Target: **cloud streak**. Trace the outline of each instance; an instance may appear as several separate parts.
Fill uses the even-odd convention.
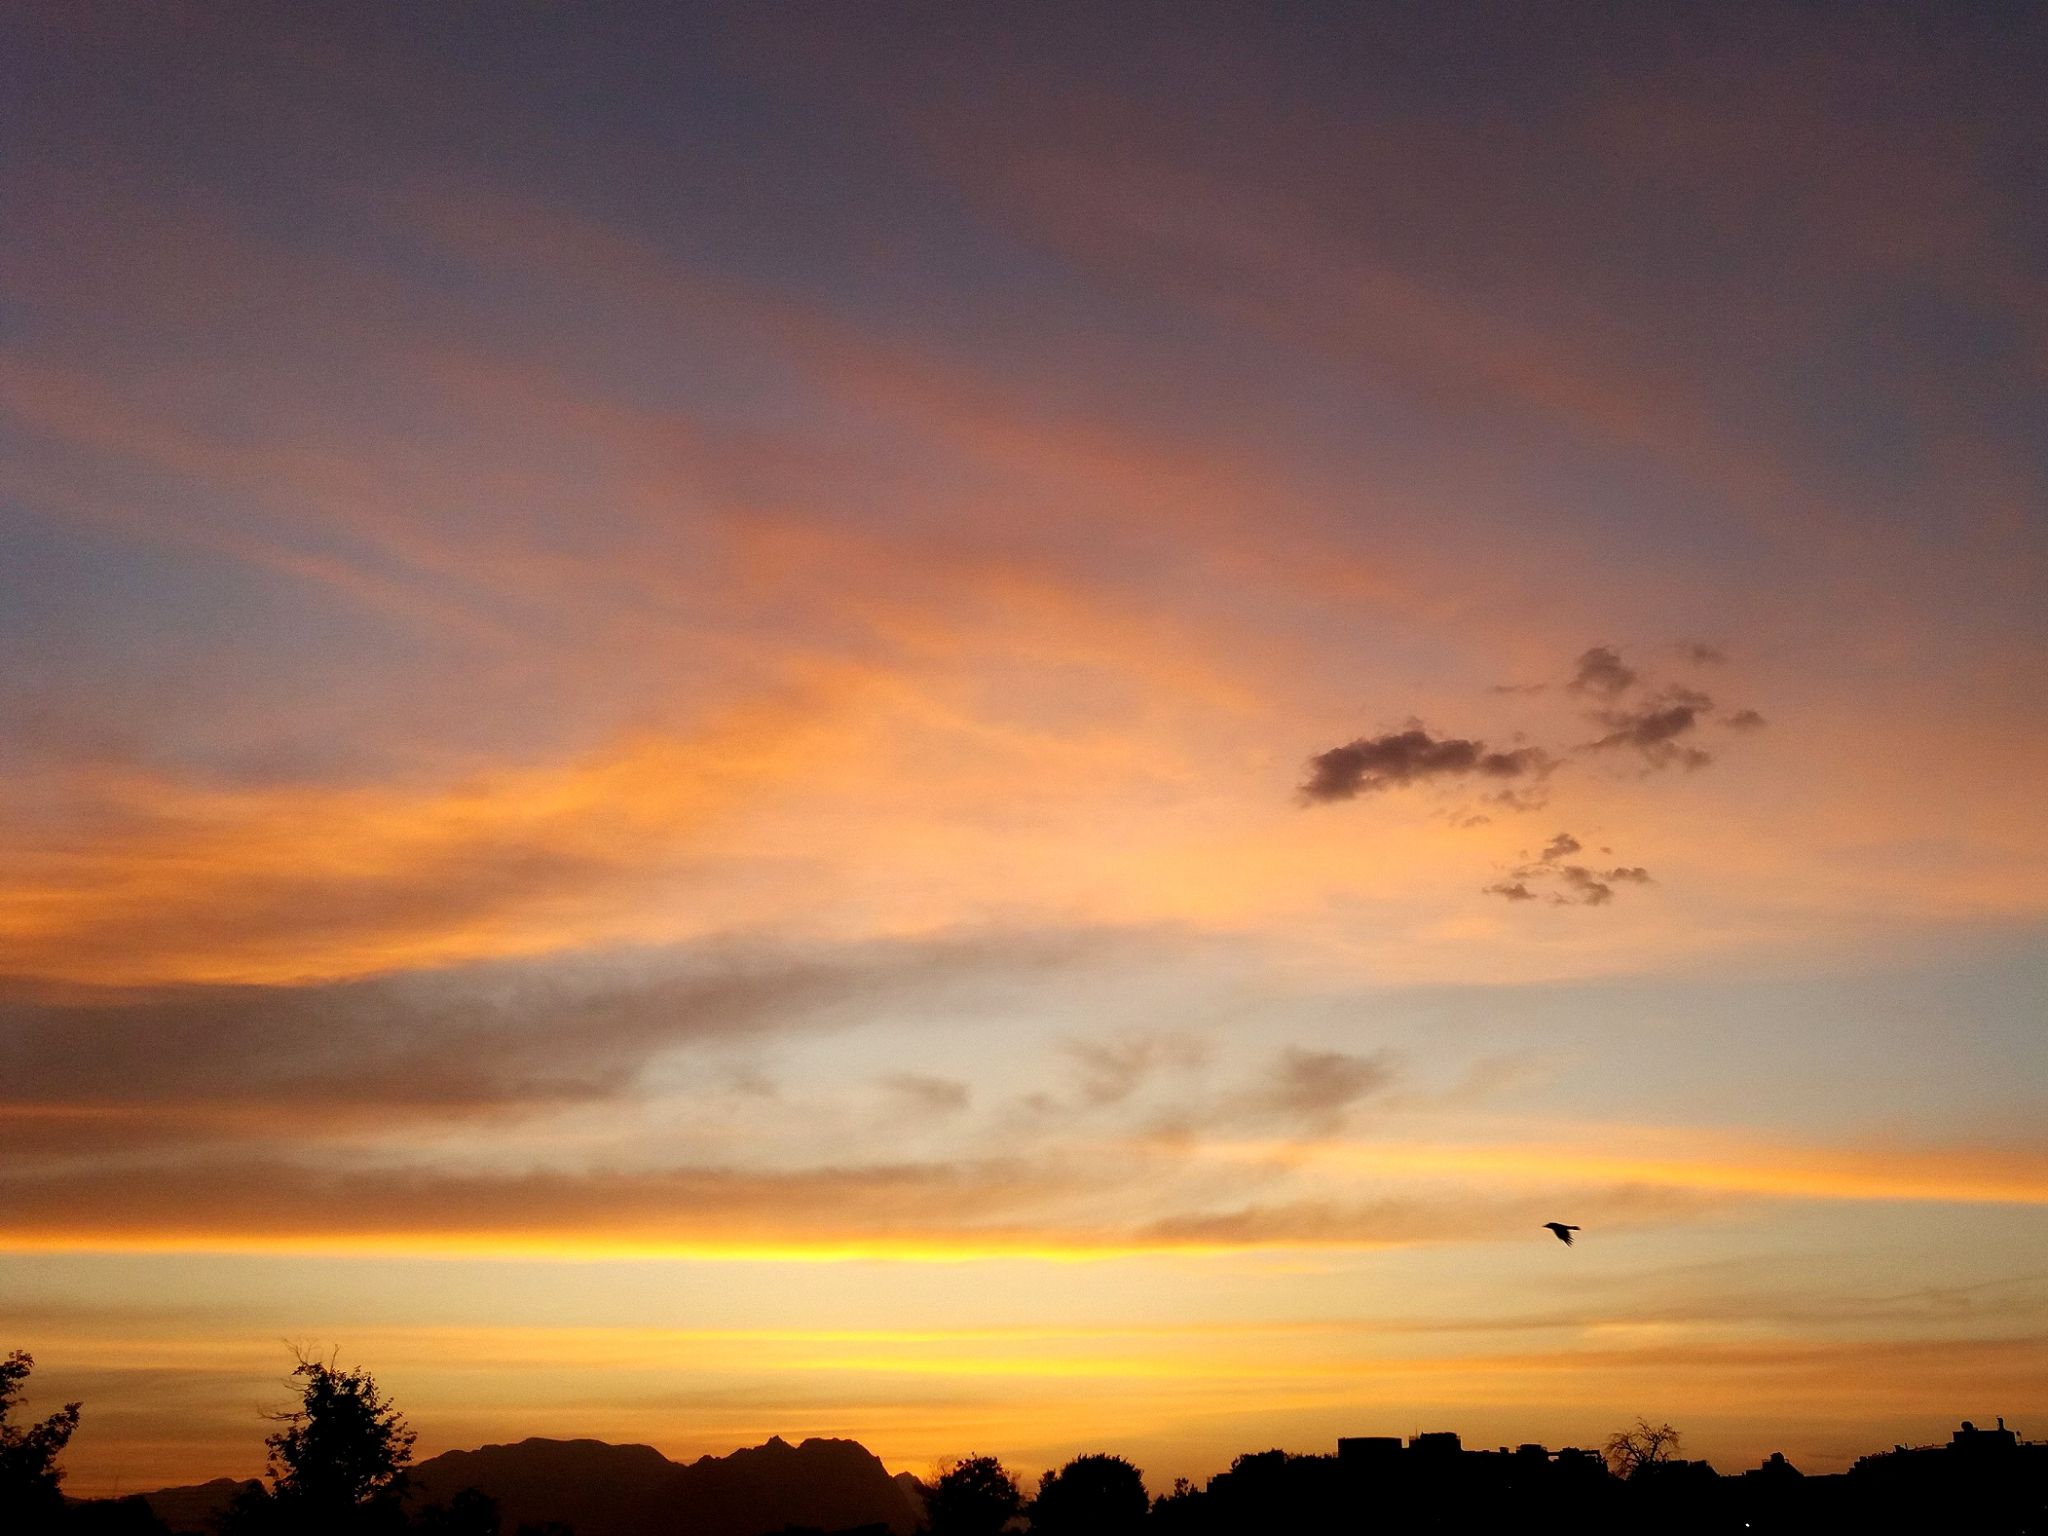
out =
[[[1836,1146],[1742,1142],[1709,1133],[1640,1135],[1630,1148],[1626,1127],[1612,1127],[1604,1139],[1148,1141],[1055,1156],[743,1169],[711,1166],[486,1174],[422,1168],[324,1168],[244,1158],[169,1162],[144,1183],[127,1171],[11,1169],[0,1175],[0,1251],[154,1251],[430,1254],[545,1258],[654,1257],[831,1261],[881,1256],[947,1262],[1003,1257],[1082,1258],[1164,1251],[1338,1248],[1523,1239],[1562,1200],[1590,1226],[1622,1231],[1692,1220],[1730,1199],[2048,1207],[2048,1161],[2038,1146]]]
[[[514,1118],[633,1097],[647,1068],[667,1053],[756,1038],[807,1036],[898,1021],[909,1012],[1011,993],[1019,984],[1053,982],[1093,957],[1148,942],[1143,937],[1043,931],[802,947],[726,941],[564,960],[509,962],[306,986],[55,987],[18,981],[0,988],[0,1147],[73,1153],[125,1143],[243,1140],[267,1142],[481,1117]],[[891,1078],[893,1088],[934,1108],[946,1108],[958,1086],[928,1075]]]

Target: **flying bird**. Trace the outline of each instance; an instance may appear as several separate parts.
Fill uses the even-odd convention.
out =
[[[1576,1226],[1553,1221],[1543,1224],[1547,1230],[1551,1231],[1560,1241],[1569,1246],[1574,1240],[1571,1234],[1581,1229]]]

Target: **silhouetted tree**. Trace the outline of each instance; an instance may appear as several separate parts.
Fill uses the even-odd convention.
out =
[[[1610,1470],[1619,1478],[1633,1478],[1673,1460],[1680,1445],[1681,1433],[1668,1423],[1653,1426],[1640,1416],[1633,1427],[1618,1431],[1607,1439],[1604,1451]]]
[[[0,1364],[0,1510],[16,1514],[25,1530],[54,1520],[62,1512],[61,1471],[54,1463],[78,1425],[82,1404],[71,1402],[41,1421],[24,1425],[7,1422],[20,1403],[22,1388],[33,1367],[33,1356],[17,1349]]]
[[[1059,1470],[1044,1472],[1030,1510],[1031,1531],[1049,1536],[1120,1536],[1143,1529],[1149,1506],[1140,1471],[1129,1462],[1112,1454],[1092,1454],[1075,1457]]]
[[[927,1513],[932,1536],[996,1536],[1023,1507],[1023,1497],[1014,1476],[993,1456],[973,1456],[961,1459],[941,1475],[927,1497]]]
[[[1206,1512],[1204,1505],[1205,1495],[1186,1477],[1175,1478],[1171,1491],[1154,1499],[1151,1514],[1154,1530],[1176,1533],[1197,1531],[1204,1523]]]
[[[1320,1533],[1338,1528],[1337,1461],[1331,1456],[1290,1454],[1278,1448],[1234,1457],[1228,1472],[1212,1479],[1198,1509],[1205,1511],[1208,1528],[1224,1532],[1257,1529],[1289,1532]]]
[[[230,1513],[229,1536],[267,1536],[276,1531],[298,1536],[350,1536],[401,1530],[404,1522],[401,1506],[415,1435],[365,1370],[340,1371],[333,1363],[301,1358],[292,1375],[303,1380],[301,1407],[278,1416],[285,1427],[268,1437],[270,1489],[252,1488],[239,1497]]]

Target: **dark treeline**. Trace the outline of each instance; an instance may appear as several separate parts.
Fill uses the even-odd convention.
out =
[[[429,1488],[414,1478],[413,1433],[367,1372],[302,1358],[295,1371],[299,1405],[275,1417],[266,1479],[107,1500],[66,1500],[58,1460],[80,1420],[82,1404],[70,1403],[38,1422],[13,1423],[33,1360],[19,1351],[0,1364],[0,1532],[8,1536],[922,1536],[1272,1536],[1422,1532],[1923,1533],[2048,1536],[2048,1443],[2025,1443],[2000,1420],[1995,1430],[1964,1423],[1946,1444],[1866,1455],[1848,1473],[1806,1477],[1780,1455],[1732,1477],[1682,1455],[1678,1430],[1640,1420],[1594,1448],[1467,1450],[1455,1433],[1339,1440],[1334,1454],[1249,1453],[1199,1488],[1184,1479],[1155,1497],[1131,1462],[1106,1452],[1079,1456],[1027,1487],[994,1456],[965,1455],[928,1482],[887,1475],[866,1451],[846,1441],[781,1442],[682,1468],[648,1448],[540,1441],[446,1458],[498,1487]],[[820,1467],[847,1468],[850,1456],[879,1480],[886,1518],[828,1525],[750,1524],[746,1478],[754,1478],[755,1513],[779,1500],[759,1498],[761,1469],[785,1481],[821,1480]],[[671,1497],[635,1500],[625,1483],[664,1473],[724,1483],[723,1499],[691,1509]],[[537,1498],[591,1511],[582,1528],[557,1519],[518,1519],[500,1503],[532,1503]],[[812,1488],[809,1507],[833,1507],[833,1493]]]

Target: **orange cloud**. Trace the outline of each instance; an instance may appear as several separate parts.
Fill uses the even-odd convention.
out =
[[[1823,1200],[2048,1204],[2048,1151],[2029,1145],[2002,1147],[1831,1147],[1672,1128],[1600,1127],[1589,1140],[1535,1140],[1472,1144],[1452,1139],[1424,1142],[1374,1142],[1209,1145],[1203,1154],[1243,1160],[1268,1160],[1291,1166],[1390,1176],[1438,1175],[1526,1183],[1564,1182],[1619,1183],[1716,1194]]]
[[[798,704],[766,702],[706,723],[693,736],[626,739],[604,754],[556,768],[482,770],[468,782],[422,793],[399,786],[214,787],[130,768],[73,773],[65,794],[81,806],[60,838],[45,824],[2,828],[9,870],[0,879],[0,970],[104,982],[273,981],[345,975],[674,934],[678,920],[669,908],[649,919],[645,881],[669,860],[685,860],[708,828],[767,780],[801,772],[817,750],[815,714]]]

